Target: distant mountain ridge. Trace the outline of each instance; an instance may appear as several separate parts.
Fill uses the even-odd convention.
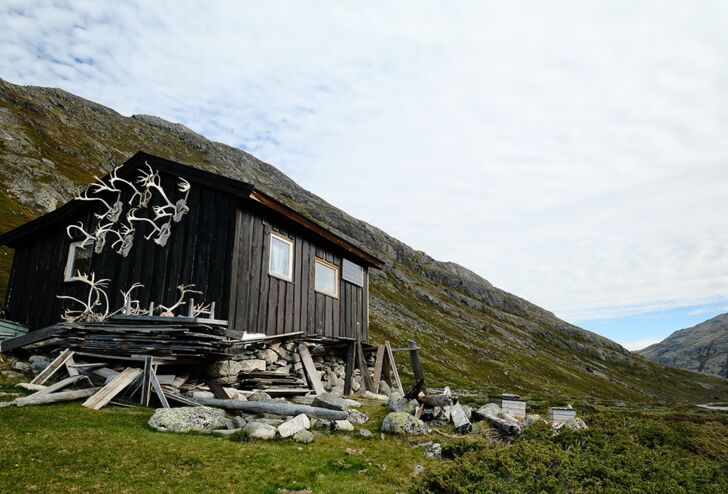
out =
[[[354,218],[298,185],[276,168],[237,148],[210,141],[182,125],[145,115],[123,116],[111,109],[58,89],[16,85],[0,80],[0,233],[56,208],[71,198],[76,187],[89,183],[140,150],[251,183],[305,215],[345,235],[387,261],[383,270],[373,272],[370,281],[371,335],[377,343],[387,339],[400,346],[408,339],[418,340],[428,380],[433,384],[489,392],[509,392],[568,397],[592,396],[636,400],[675,397],[674,383],[680,383],[680,395],[686,400],[705,400],[706,394],[728,396],[728,385],[707,375],[696,380],[693,373],[659,366],[631,353],[610,340],[556,318],[552,313],[498,288],[466,268],[453,263],[437,261],[371,225]],[[0,297],[3,297],[11,259],[10,250],[0,248]],[[410,375],[406,353],[396,355],[405,377]]]
[[[692,327],[676,331],[661,342],[652,345],[638,352],[640,354],[653,361],[661,364],[728,378],[728,313],[715,317]]]

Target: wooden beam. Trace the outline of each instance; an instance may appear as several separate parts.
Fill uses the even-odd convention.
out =
[[[98,392],[101,388],[96,387],[85,389],[68,391],[64,391],[43,395],[22,403],[17,406],[36,405],[48,404],[65,401],[71,401],[91,396]]]
[[[151,376],[152,385],[163,408],[171,408],[168,402],[161,386],[157,377],[156,373],[153,372]]]
[[[0,353],[3,353],[48,339],[56,335],[63,328],[59,325],[54,325],[46,328],[35,330],[23,335],[8,339],[0,342]]]
[[[326,392],[325,391],[318,374],[308,348],[304,342],[298,344],[298,352],[301,358],[302,363],[309,381],[316,395],[319,395]]]
[[[354,369],[355,365],[355,353],[356,355],[355,346],[355,342],[353,341],[347,345],[347,357],[346,361],[345,374],[344,395],[350,395],[352,391],[352,386]]]
[[[361,374],[363,391],[372,391],[373,388],[366,361],[364,357],[362,346],[360,339],[356,343],[358,365]]]
[[[384,360],[386,350],[384,345],[378,345],[377,348],[376,358],[375,361],[374,374],[372,382],[372,392],[377,394],[379,389],[381,379],[382,371]]]
[[[231,399],[231,398],[220,383],[213,379],[209,379],[204,381],[208,386],[213,394],[217,399]]]
[[[396,389],[404,396],[404,392],[398,372],[397,368],[396,363],[393,356],[390,343],[387,341],[385,341],[385,347],[390,367],[392,371],[393,376],[393,380],[392,387],[396,387]]]
[[[331,420],[345,420],[348,412],[311,406],[272,401],[252,401],[248,402],[236,400],[202,399],[195,400],[200,404],[209,406],[241,411],[243,412],[260,414],[265,413],[284,416],[295,416],[301,414],[306,414],[307,416]]]
[[[415,341],[409,340],[408,345],[410,349],[409,355],[416,383],[422,381],[422,391],[426,390],[426,387],[424,374],[418,351],[420,351]]]
[[[128,386],[142,374],[142,370],[135,368],[126,368],[110,382],[103,387],[95,394],[87,399],[83,404],[85,407],[97,410],[108,404],[111,400]]]
[[[143,406],[149,406],[151,396],[151,392],[152,382],[151,377],[154,371],[153,366],[153,357],[149,356],[144,359],[144,368],[143,368],[140,403]]]
[[[65,387],[75,383],[83,379],[89,379],[85,376],[79,376],[72,376],[58,382],[50,386],[48,386],[28,396],[21,398],[16,399],[16,403],[25,401],[32,402],[34,399],[44,395],[53,393]]]
[[[71,356],[65,363],[66,370],[70,377],[71,376],[78,376],[79,374],[78,368],[76,366],[73,356]]]
[[[45,382],[59,369],[74,355],[74,352],[68,349],[65,349],[59,354],[57,358],[53,361],[40,373],[29,383],[31,384],[42,384]]]

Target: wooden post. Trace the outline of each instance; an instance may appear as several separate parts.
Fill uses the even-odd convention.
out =
[[[372,392],[376,394],[378,393],[379,388],[381,380],[383,365],[384,363],[385,349],[384,345],[378,345],[377,350],[376,357],[375,361],[374,374],[372,382]]]
[[[394,382],[390,383],[392,388],[397,390],[404,396],[404,391],[401,382],[393,355],[390,343],[387,341],[385,341],[385,347],[389,363],[393,376],[393,381]]]
[[[309,381],[316,395],[320,395],[326,392],[321,382],[308,348],[304,342],[300,342],[298,348],[298,352],[301,358],[301,361]]]
[[[353,376],[355,364],[355,342],[350,342],[347,346],[347,355],[345,373],[344,395],[350,395],[352,391],[352,386]]]
[[[153,357],[147,356],[144,360],[144,364],[142,381],[141,392],[140,404],[143,406],[149,406],[150,401],[151,393],[152,382],[151,377],[153,373]]]
[[[408,343],[410,359],[416,383],[422,381],[422,390],[426,389],[424,374],[419,356],[418,351],[419,350],[415,341],[409,340]]]
[[[364,391],[371,391],[373,387],[372,384],[371,379],[369,375],[366,361],[364,357],[362,345],[360,340],[357,340],[356,343],[358,365],[361,373],[362,383],[362,387]]]

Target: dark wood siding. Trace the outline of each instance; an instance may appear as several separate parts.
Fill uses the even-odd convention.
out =
[[[306,231],[288,222],[283,218],[248,201],[242,203],[235,220],[236,228],[234,253],[231,265],[233,272],[229,318],[231,328],[272,335],[303,331],[308,334],[330,337],[357,338],[357,331],[364,340],[368,340],[368,329],[366,299],[366,285],[362,288],[342,280],[339,272],[339,297],[335,298],[314,291],[314,267],[316,256],[337,266],[341,271],[342,255],[319,242]],[[289,282],[268,274],[271,232],[276,232],[292,240],[294,245],[293,279]],[[365,267],[365,281],[368,274]]]
[[[172,231],[166,247],[162,247],[143,237],[151,231],[151,226],[142,222],[136,223],[135,243],[127,258],[117,255],[108,245],[101,254],[92,254],[91,269],[98,279],[107,278],[111,280],[107,290],[113,310],[122,305],[121,292],[137,281],[145,286],[135,293],[145,308],[150,303],[170,305],[177,299],[177,286],[181,284],[194,284],[204,295],[195,297],[197,301],[216,302],[216,317],[225,317],[228,311],[231,257],[237,199],[228,194],[209,187],[193,184],[188,201],[190,212],[178,223],[172,223]],[[8,317],[36,329],[59,321],[65,308],[76,308],[76,304],[55,298],[61,294],[83,298],[87,291],[80,282],[64,282],[64,270],[71,241],[64,232],[67,224],[83,221],[87,230],[93,229],[97,221],[90,207],[63,225],[48,228],[16,247],[7,303]],[[183,196],[177,189],[177,178],[162,174],[162,183],[172,202]],[[144,216],[152,214],[150,209]],[[109,241],[116,238],[109,235]]]

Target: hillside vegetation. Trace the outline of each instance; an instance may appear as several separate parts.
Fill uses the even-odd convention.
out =
[[[386,260],[385,268],[371,276],[371,333],[374,341],[390,340],[399,347],[408,339],[416,339],[423,349],[423,360],[429,383],[484,393],[510,391],[536,399],[550,397],[557,404],[588,396],[634,401],[661,399],[692,401],[726,400],[728,388],[724,380],[655,364],[602,337],[562,321],[549,312],[491,285],[487,280],[456,264],[437,261],[406,245],[377,228],[352,217],[297,185],[275,168],[238,149],[210,141],[180,125],[149,116],[125,117],[110,109],[57,89],[18,86],[0,81],[0,231],[7,230],[55,208],[71,198],[75,187],[90,182],[95,174],[104,174],[139,150],[253,183],[258,187],[314,219],[333,228]],[[4,248],[0,252],[0,286],[5,287],[11,261],[11,252]],[[408,378],[406,356],[400,355],[403,374]]]

